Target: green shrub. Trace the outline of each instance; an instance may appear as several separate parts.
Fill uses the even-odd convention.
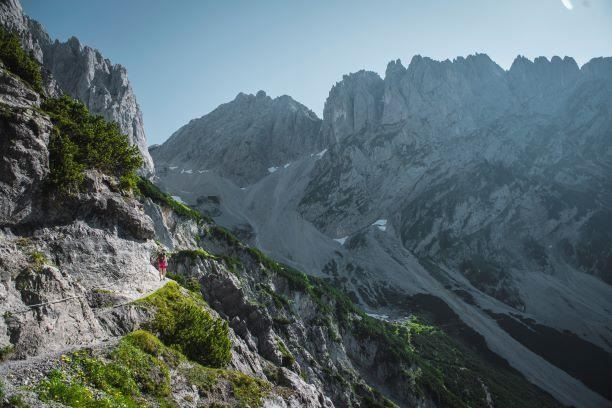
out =
[[[144,351],[135,345],[133,340],[127,340],[123,339],[113,354],[112,358],[128,369],[141,390],[145,393],[159,397],[168,396],[171,390],[170,385],[170,374],[168,366],[162,361],[154,356]]]
[[[229,271],[236,275],[238,275],[240,270],[244,268],[244,265],[242,261],[236,257],[228,255],[222,255],[220,258],[224,261]]]
[[[0,362],[4,361],[5,360],[10,357],[14,350],[14,346],[11,344],[8,345],[3,347],[0,347]]]
[[[237,247],[241,245],[241,242],[229,231],[227,229],[217,225],[215,225],[210,228],[209,233],[212,237],[223,240],[228,246],[233,247]]]
[[[180,250],[172,254],[172,257],[178,259],[184,258],[186,257],[192,260],[196,260],[198,258],[207,259],[211,259],[215,260],[219,259],[218,257],[201,248],[199,248],[192,250]]]
[[[279,339],[277,339],[277,345],[281,354],[282,358],[282,365],[285,367],[291,367],[294,363],[295,362],[295,358],[292,353],[288,350],[283,341]]]
[[[78,379],[94,388],[101,390],[111,395],[135,396],[139,396],[139,387],[132,375],[129,365],[124,361],[106,363],[97,358],[92,357],[87,351],[79,351],[72,354],[70,361],[73,369],[77,374]]]
[[[153,334],[145,330],[138,330],[125,336],[122,340],[122,342],[128,343],[153,356],[162,360],[173,367],[177,366],[185,357],[178,352],[166,346]]]
[[[66,135],[54,128],[49,143],[49,153],[51,169],[49,176],[49,181],[51,185],[66,193],[79,191],[84,179],[84,171],[86,167],[83,163],[79,163],[76,158],[78,151],[78,146]]]
[[[291,311],[290,306],[290,301],[286,297],[272,289],[269,285],[265,284],[258,284],[257,286],[260,290],[269,295],[278,309],[281,309],[286,306],[288,310]]]
[[[37,387],[38,394],[40,399],[45,402],[54,401],[70,407],[81,408],[110,408],[114,407],[137,408],[143,406],[141,399],[137,399],[124,395],[119,392],[114,390],[110,393],[102,393],[88,385],[76,376],[69,375],[59,370],[54,370]]]
[[[39,63],[34,57],[25,52],[21,45],[19,38],[14,34],[7,31],[0,25],[0,59],[7,69],[28,83],[35,91],[42,92],[42,77]]]
[[[55,401],[71,407],[89,407],[93,406],[95,399],[92,391],[83,384],[71,381],[65,374],[58,370],[54,370],[49,374],[48,378],[44,379],[39,385],[39,396],[42,401]]]
[[[234,396],[238,403],[238,407],[251,408],[258,408],[263,406],[263,402],[262,400],[269,392],[271,388],[270,384],[260,379],[248,376],[240,372],[234,371],[223,371],[223,377],[230,382]]]
[[[50,262],[42,252],[38,251],[32,251],[29,258],[32,268],[36,271],[41,271],[44,265],[46,265],[50,264]]]
[[[85,349],[63,356],[61,369],[54,370],[35,388],[42,401],[55,401],[71,407],[100,407],[107,408],[116,407],[133,408],[146,406],[143,394],[156,399],[162,407],[170,402],[171,385],[169,363],[176,367],[185,357],[165,346],[152,334],[143,330],[139,330],[124,337],[116,348],[107,355],[108,361],[92,356],[92,352]]]
[[[199,294],[201,291],[201,285],[197,278],[193,277],[186,277],[182,275],[168,272],[166,276],[170,279],[174,280],[180,285],[185,288],[191,291]]]
[[[122,134],[117,123],[113,122],[107,122],[102,116],[90,114],[84,104],[64,94],[63,97],[46,99],[41,107],[50,117],[54,125],[49,146],[50,154],[50,170],[49,182],[58,190],[65,193],[71,193],[79,190],[84,177],[83,173],[84,169],[94,169],[111,176],[117,177],[120,181],[122,188],[131,189],[135,187],[138,179],[135,171],[142,166],[142,159],[138,147],[130,145],[127,135]]]
[[[257,378],[251,377],[238,371],[218,369],[203,367],[199,365],[194,365],[188,369],[185,375],[189,382],[197,386],[200,391],[206,394],[212,393],[221,380],[229,383],[235,402],[233,400],[231,406],[235,406],[241,408],[258,408],[263,406],[263,398],[268,395],[272,387],[270,383]]]
[[[223,367],[229,363],[231,356],[231,344],[227,322],[221,319],[213,318],[205,309],[205,304],[201,297],[181,291],[180,285],[170,281],[164,287],[138,302],[155,307],[156,311],[155,317],[150,325],[152,330],[156,332],[164,343],[186,355],[190,359],[205,365],[215,367]]]

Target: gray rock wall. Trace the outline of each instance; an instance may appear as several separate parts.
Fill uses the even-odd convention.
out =
[[[113,64],[102,56],[99,51],[83,45],[74,37],[63,43],[50,38],[41,24],[25,16],[18,0],[0,0],[0,24],[19,35],[25,49],[31,51],[44,67],[45,86],[48,94],[55,95],[61,90],[84,103],[92,113],[102,115],[105,119],[117,122],[122,132],[128,135],[130,142],[139,148],[144,161],[142,172],[146,175],[153,175],[154,166],[148,151],[141,111],[128,79],[126,70],[122,65]]]

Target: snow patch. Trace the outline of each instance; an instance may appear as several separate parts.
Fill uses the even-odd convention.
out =
[[[386,231],[387,220],[385,219],[380,219],[378,220],[371,225],[378,227],[378,229],[382,231]]]
[[[270,167],[267,169],[269,173],[273,173],[277,171],[278,169],[278,167],[272,166],[274,167]]]
[[[344,245],[345,241],[347,240],[348,236],[345,236],[345,237],[335,239],[333,240],[337,242],[341,245]]]
[[[327,149],[325,149],[320,152],[315,154],[311,154],[311,158],[313,156],[316,156],[318,160],[319,159],[323,157],[327,151]]]
[[[204,170],[198,170],[198,173],[203,174],[201,173],[205,173],[211,171],[206,169]]]
[[[188,170],[182,169],[181,172],[182,175],[184,173],[191,174],[193,173],[193,170],[189,169]]]
[[[175,170],[179,167],[177,166],[170,166],[169,169],[171,170]]]
[[[291,164],[291,162],[290,162],[286,164],[282,167],[284,168],[288,168]]]

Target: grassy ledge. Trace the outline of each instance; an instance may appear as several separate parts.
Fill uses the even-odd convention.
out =
[[[198,222],[206,221],[209,222],[213,222],[210,218],[203,215],[199,212],[184,204],[177,201],[168,194],[163,192],[154,184],[149,180],[139,177],[136,183],[137,191],[141,196],[149,198],[156,203],[171,208],[177,215],[192,219]]]
[[[207,307],[200,295],[183,289],[175,282],[170,282],[152,294],[138,301],[139,304],[155,308],[155,316],[153,320],[148,326],[164,343],[186,355],[190,359],[207,366],[216,367],[224,367],[231,359],[231,344],[227,322],[222,319],[215,318],[207,311]]]
[[[195,385],[199,394],[204,397],[218,393],[223,396],[223,390],[229,388],[233,402],[232,406],[254,408],[263,406],[262,399],[269,394],[272,386],[268,382],[230,370],[206,367],[188,360],[186,356],[166,345],[153,334],[144,330],[138,330],[124,337],[116,347],[102,354],[96,354],[90,350],[81,350],[61,357],[60,365],[35,387],[40,399],[46,402],[54,401],[70,407],[105,408],[117,407],[130,408],[153,406],[164,407],[177,407],[181,406],[173,399],[170,373],[183,376],[191,384]]]

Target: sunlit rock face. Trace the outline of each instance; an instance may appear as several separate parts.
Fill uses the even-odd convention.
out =
[[[85,103],[91,112],[102,115],[105,119],[117,122],[122,132],[128,135],[131,143],[139,148],[144,161],[143,168],[144,172],[148,174],[153,173],[153,163],[148,151],[142,115],[129,81],[126,70],[123,66],[115,64],[101,55],[99,51],[82,45],[77,38],[73,37],[66,42],[55,41],[43,46],[44,66],[50,71],[62,90]]]
[[[63,91],[84,103],[92,113],[102,115],[105,119],[117,122],[122,132],[128,135],[130,142],[139,148],[143,159],[142,174],[149,175],[154,173],[153,163],[148,151],[141,111],[128,79],[126,70],[123,66],[115,64],[101,55],[99,51],[83,45],[74,36],[65,42],[53,41],[40,23],[24,15],[20,3],[16,0],[1,0],[0,5],[0,24],[19,35],[26,50],[31,51],[42,64],[47,94],[56,95]]]
[[[383,214],[392,219],[396,231],[406,247],[423,256],[440,256],[466,268],[475,254],[499,264],[495,273],[505,275],[508,268],[556,271],[556,262],[569,263],[610,283],[610,251],[603,242],[611,242],[605,219],[609,219],[611,203],[606,187],[611,182],[612,140],[609,133],[612,96],[608,58],[593,60],[580,69],[572,58],[537,59],[533,62],[519,56],[508,72],[503,70],[483,54],[441,62],[416,56],[406,69],[397,61],[389,64],[384,82],[384,94],[357,118],[337,115],[337,110],[327,109],[322,128],[340,139],[316,165],[300,206],[301,213],[323,231],[334,236],[344,235]],[[345,99],[336,89],[365,89],[371,82],[362,74],[361,84],[354,84],[356,77],[347,77],[331,91],[326,106],[340,106]],[[366,111],[380,113],[369,117]],[[333,129],[350,129],[343,133]]]

